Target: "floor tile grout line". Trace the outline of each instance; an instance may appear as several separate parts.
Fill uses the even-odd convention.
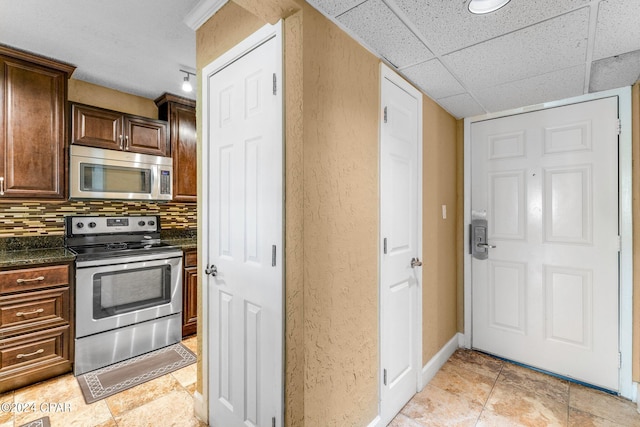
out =
[[[476,421],[475,425],[477,426],[483,413],[484,413],[486,406],[495,388],[501,374],[504,367],[504,362],[502,362],[500,366],[500,369],[497,374],[494,381],[491,389],[489,392]]]

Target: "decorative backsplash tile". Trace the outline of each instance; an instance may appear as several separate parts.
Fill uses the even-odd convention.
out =
[[[107,201],[67,201],[65,202],[40,202],[0,203],[0,237],[56,235],[64,236],[64,216],[73,215],[161,215],[161,229],[197,229],[197,223],[196,203],[158,203]]]

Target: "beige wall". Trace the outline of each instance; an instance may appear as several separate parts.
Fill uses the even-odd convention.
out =
[[[319,13],[309,7],[304,10],[304,208],[304,254],[305,424],[309,426],[349,425],[365,426],[377,416],[378,388],[378,145],[379,61]]]
[[[640,383],[640,249],[640,207],[640,98],[640,80],[632,87],[632,165],[633,173],[632,177],[633,195],[633,221],[635,225],[633,231],[633,245],[635,249],[633,256],[634,284],[633,295],[634,300],[633,309],[633,380]]]
[[[79,80],[74,79],[70,79],[68,85],[68,100],[71,101],[90,105],[140,116],[157,119],[158,115],[157,108],[153,100],[129,94]]]
[[[285,108],[286,238],[285,375],[285,421],[288,426],[321,426],[366,425],[376,417],[378,408],[378,202],[378,142],[379,60],[321,15],[301,1],[297,1],[303,10],[295,11],[290,0],[267,0],[273,7],[256,6],[254,0],[237,0],[226,5],[197,32],[197,69],[200,76],[203,67],[279,14],[284,18],[285,58]],[[444,251],[426,250],[424,276],[424,360],[428,361],[457,331],[456,284],[457,152],[456,143],[456,121],[433,102],[425,97],[424,105],[425,183],[425,247],[442,244]],[[440,218],[441,204],[447,204],[449,212],[447,221]]]
[[[457,124],[455,119],[428,97],[424,96],[423,101],[423,282],[423,364],[427,363],[458,331],[457,318],[458,303],[457,266],[458,256],[457,233],[458,228],[457,171]],[[447,215],[443,220],[442,205],[446,205]]]

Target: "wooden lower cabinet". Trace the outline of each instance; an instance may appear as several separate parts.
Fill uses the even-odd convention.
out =
[[[73,358],[72,285],[73,264],[61,264],[0,271],[0,393],[29,385],[71,371]]]
[[[183,295],[183,318],[182,335],[185,337],[196,333],[197,329],[197,250],[188,250],[184,252]]]

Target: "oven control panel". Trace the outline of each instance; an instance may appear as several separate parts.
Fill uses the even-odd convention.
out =
[[[90,217],[79,216],[68,218],[71,228],[71,234],[76,235],[99,234],[128,233],[154,233],[160,231],[159,216],[136,216],[118,217],[112,216],[106,217],[92,216]]]

